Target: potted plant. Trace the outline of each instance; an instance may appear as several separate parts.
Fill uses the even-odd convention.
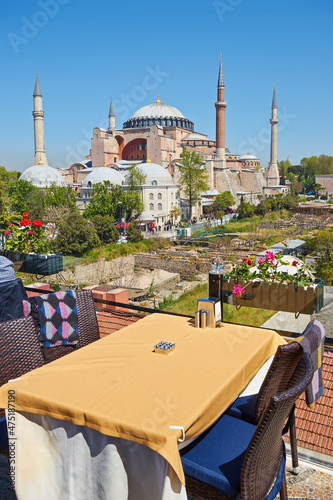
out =
[[[22,219],[17,226],[11,223],[9,227],[5,232],[6,239],[3,254],[8,258],[14,262],[14,267],[15,271],[46,275],[53,274],[62,270],[63,268],[62,256],[48,253],[49,247],[49,239],[43,224],[40,220],[36,220],[30,221],[28,213],[23,212]]]
[[[253,267],[251,259],[243,259],[242,263],[236,266],[231,273],[225,275],[224,289],[232,292],[234,297],[234,303],[237,307],[243,306],[266,309],[308,314],[319,311],[323,305],[323,282],[314,278],[309,267],[296,258],[282,255],[275,255],[272,251],[267,251],[264,257],[259,259],[257,265]]]

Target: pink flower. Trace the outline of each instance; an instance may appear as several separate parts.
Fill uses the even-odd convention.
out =
[[[29,235],[32,235],[33,233],[32,229],[31,231],[30,229],[28,232]]]
[[[242,287],[238,284],[237,284],[235,285],[234,286],[232,292],[233,293],[238,297],[240,297],[242,293],[245,293],[242,291]]]
[[[5,233],[5,235],[7,235],[11,234],[11,231],[10,230],[6,230]]]
[[[275,259],[275,257],[274,252],[270,251],[267,251],[265,255],[265,259],[271,263],[273,263]]]
[[[265,261],[265,259],[263,258],[259,258],[258,263],[258,265],[262,265]]]

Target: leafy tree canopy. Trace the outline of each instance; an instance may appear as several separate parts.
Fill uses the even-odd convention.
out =
[[[331,285],[333,281],[333,231],[327,231],[323,230],[317,232],[316,235],[311,238],[306,238],[306,245],[309,251],[310,252],[316,255],[317,263],[316,269],[317,277],[323,279],[326,285]]]
[[[133,220],[129,225],[126,231],[126,233],[128,241],[135,243],[136,242],[143,240],[143,236],[141,232],[137,229],[137,225],[136,221]]]
[[[184,147],[180,162],[178,166],[179,172],[179,177],[178,182],[180,187],[188,198],[190,207],[190,219],[192,216],[192,206],[200,200],[200,193],[208,190],[209,188],[207,174],[204,168],[201,160],[199,154],[193,151],[190,152]]]
[[[216,196],[212,206],[214,210],[221,211],[221,210],[226,211],[228,207],[235,204],[235,200],[230,191],[224,191]]]
[[[31,212],[31,206],[29,206],[30,201],[39,196],[39,188],[35,187],[29,181],[19,179],[19,180],[14,181],[9,184],[9,193],[11,201],[11,209],[13,212],[21,214],[24,211]]]
[[[237,209],[238,218],[240,219],[249,218],[253,216],[254,212],[254,207],[248,202],[243,202],[245,201],[241,202]]]
[[[105,181],[102,183],[98,183],[94,184],[92,191],[91,198],[89,204],[85,210],[84,215],[87,219],[91,219],[97,215],[108,215],[114,219],[117,214],[120,210],[119,203],[123,204],[124,200],[124,191],[118,186],[112,185],[109,181]]]
[[[103,245],[107,244],[116,243],[119,238],[119,234],[115,226],[111,217],[107,215],[104,216],[100,215],[96,215],[92,220],[95,229],[100,240]]]
[[[100,240],[94,227],[80,214],[76,213],[72,213],[67,218],[63,220],[59,226],[58,233],[53,243],[54,249],[59,252],[61,252],[66,255],[80,256],[101,244]]]

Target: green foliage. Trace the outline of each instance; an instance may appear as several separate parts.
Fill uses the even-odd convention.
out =
[[[100,240],[95,229],[88,222],[83,216],[77,213],[75,213],[70,215],[60,224],[57,236],[53,243],[54,249],[67,255],[81,256],[82,255],[89,250],[100,245]]]
[[[90,201],[88,207],[84,210],[84,215],[87,219],[91,219],[97,215],[107,215],[114,218],[120,210],[118,202],[122,202],[123,198],[123,192],[120,186],[112,185],[109,181],[105,181],[102,183],[96,183],[93,187]]]
[[[225,191],[217,195],[213,203],[212,208],[216,211],[226,211],[228,207],[234,205],[235,201],[235,200],[230,191]]]
[[[39,188],[33,186],[30,182],[23,180],[19,179],[19,180],[14,181],[9,184],[9,193],[11,201],[11,211],[18,213],[22,213],[23,211],[27,211],[32,214],[30,203],[33,199],[39,198]]]
[[[181,160],[178,166],[179,172],[179,177],[178,182],[180,187],[188,198],[190,207],[190,219],[192,216],[192,206],[200,200],[200,193],[208,190],[209,188],[207,174],[203,166],[200,156],[194,151],[189,152],[185,147],[181,156]]]
[[[52,185],[53,186],[43,189],[44,199],[44,205],[46,206],[57,207],[61,206],[68,207],[72,211],[76,211],[76,205],[77,195],[75,191],[69,187],[67,187]]]
[[[137,229],[137,225],[136,221],[133,220],[129,225],[126,232],[128,241],[135,243],[140,241],[143,240],[143,236],[141,232]]]
[[[14,226],[12,223],[5,232],[6,236],[5,249],[9,251],[17,251],[25,253],[34,252],[42,254],[47,252],[49,248],[49,241],[42,222],[38,220],[29,221],[28,214],[24,212],[23,214],[23,218],[20,223],[20,227]]]
[[[237,209],[238,218],[240,219],[249,218],[253,216],[254,212],[254,207],[248,202],[243,202],[245,201],[241,202]]]
[[[100,215],[96,215],[92,221],[97,233],[100,240],[103,245],[117,242],[119,238],[119,234],[114,224],[113,218],[107,215],[104,216]]]
[[[326,285],[331,285],[333,281],[333,231],[325,230],[319,231],[311,238],[306,238],[306,245],[308,250],[316,256],[317,262],[316,271],[317,277],[323,279]]]
[[[9,183],[17,180],[20,175],[20,172],[14,171],[7,171],[5,167],[1,166],[0,167],[0,179],[3,183],[8,185]]]

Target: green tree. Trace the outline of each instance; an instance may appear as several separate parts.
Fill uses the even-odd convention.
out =
[[[240,219],[249,218],[253,216],[254,212],[254,207],[248,202],[243,202],[245,201],[241,202],[237,209],[238,218]]]
[[[92,220],[95,229],[100,240],[103,245],[117,242],[119,238],[119,234],[114,224],[114,219],[107,215],[104,216],[100,215],[96,215]]]
[[[33,186],[30,182],[20,179],[9,184],[9,193],[11,201],[11,210],[16,213],[21,213],[24,211],[28,212],[31,211],[29,206],[31,201],[32,200],[39,195],[39,188]]]
[[[128,173],[126,177],[126,189],[124,192],[124,197],[121,208],[126,220],[130,220],[134,213],[140,214],[144,209],[144,204],[142,200],[141,190],[141,186],[145,184],[147,175],[144,173],[141,168],[135,165],[131,165],[129,169]]]
[[[176,207],[174,207],[170,210],[169,215],[170,219],[171,218],[173,224],[174,224],[174,220],[181,216],[181,212],[180,208]]]
[[[289,169],[291,166],[291,164],[289,160],[285,161],[281,160],[283,161],[278,162],[278,164],[280,179],[281,184],[284,185],[286,180]]]
[[[71,188],[62,186],[52,185],[51,187],[45,188],[44,192],[45,196],[45,206],[59,207],[60,206],[68,207],[71,211],[75,211],[76,209],[77,193]]]
[[[80,214],[76,213],[72,213],[67,218],[63,220],[59,227],[58,233],[53,243],[54,249],[67,255],[81,256],[88,251],[100,245],[101,243],[96,231],[92,225]]]
[[[207,178],[207,174],[199,155],[193,151],[189,152],[185,147],[181,156],[180,164],[178,164],[179,174],[178,182],[181,190],[183,190],[189,201],[190,214],[190,218],[192,218],[192,206],[200,200],[200,193],[207,191],[209,187]]]
[[[91,198],[89,204],[85,210],[84,215],[87,219],[91,219],[97,215],[107,215],[114,218],[119,210],[119,203],[124,201],[124,192],[120,186],[112,185],[109,181],[105,181],[102,183],[98,183],[94,184],[92,191]]]
[[[307,248],[310,252],[316,256],[317,262],[316,271],[317,277],[323,279],[326,285],[332,285],[333,279],[333,231],[318,231],[314,237],[310,238],[306,238],[306,244]]]
[[[223,211],[225,212],[230,206],[234,205],[235,201],[234,197],[233,196],[230,191],[224,191],[216,196],[214,201],[212,207],[215,211]]]
[[[135,243],[136,242],[143,240],[143,236],[141,232],[137,229],[137,222],[133,220],[134,221],[131,221],[126,231],[126,234],[128,241]]]
[[[0,167],[0,180],[6,185],[7,185],[11,182],[16,181],[20,175],[20,172],[14,171],[7,171],[5,167],[1,166]]]

